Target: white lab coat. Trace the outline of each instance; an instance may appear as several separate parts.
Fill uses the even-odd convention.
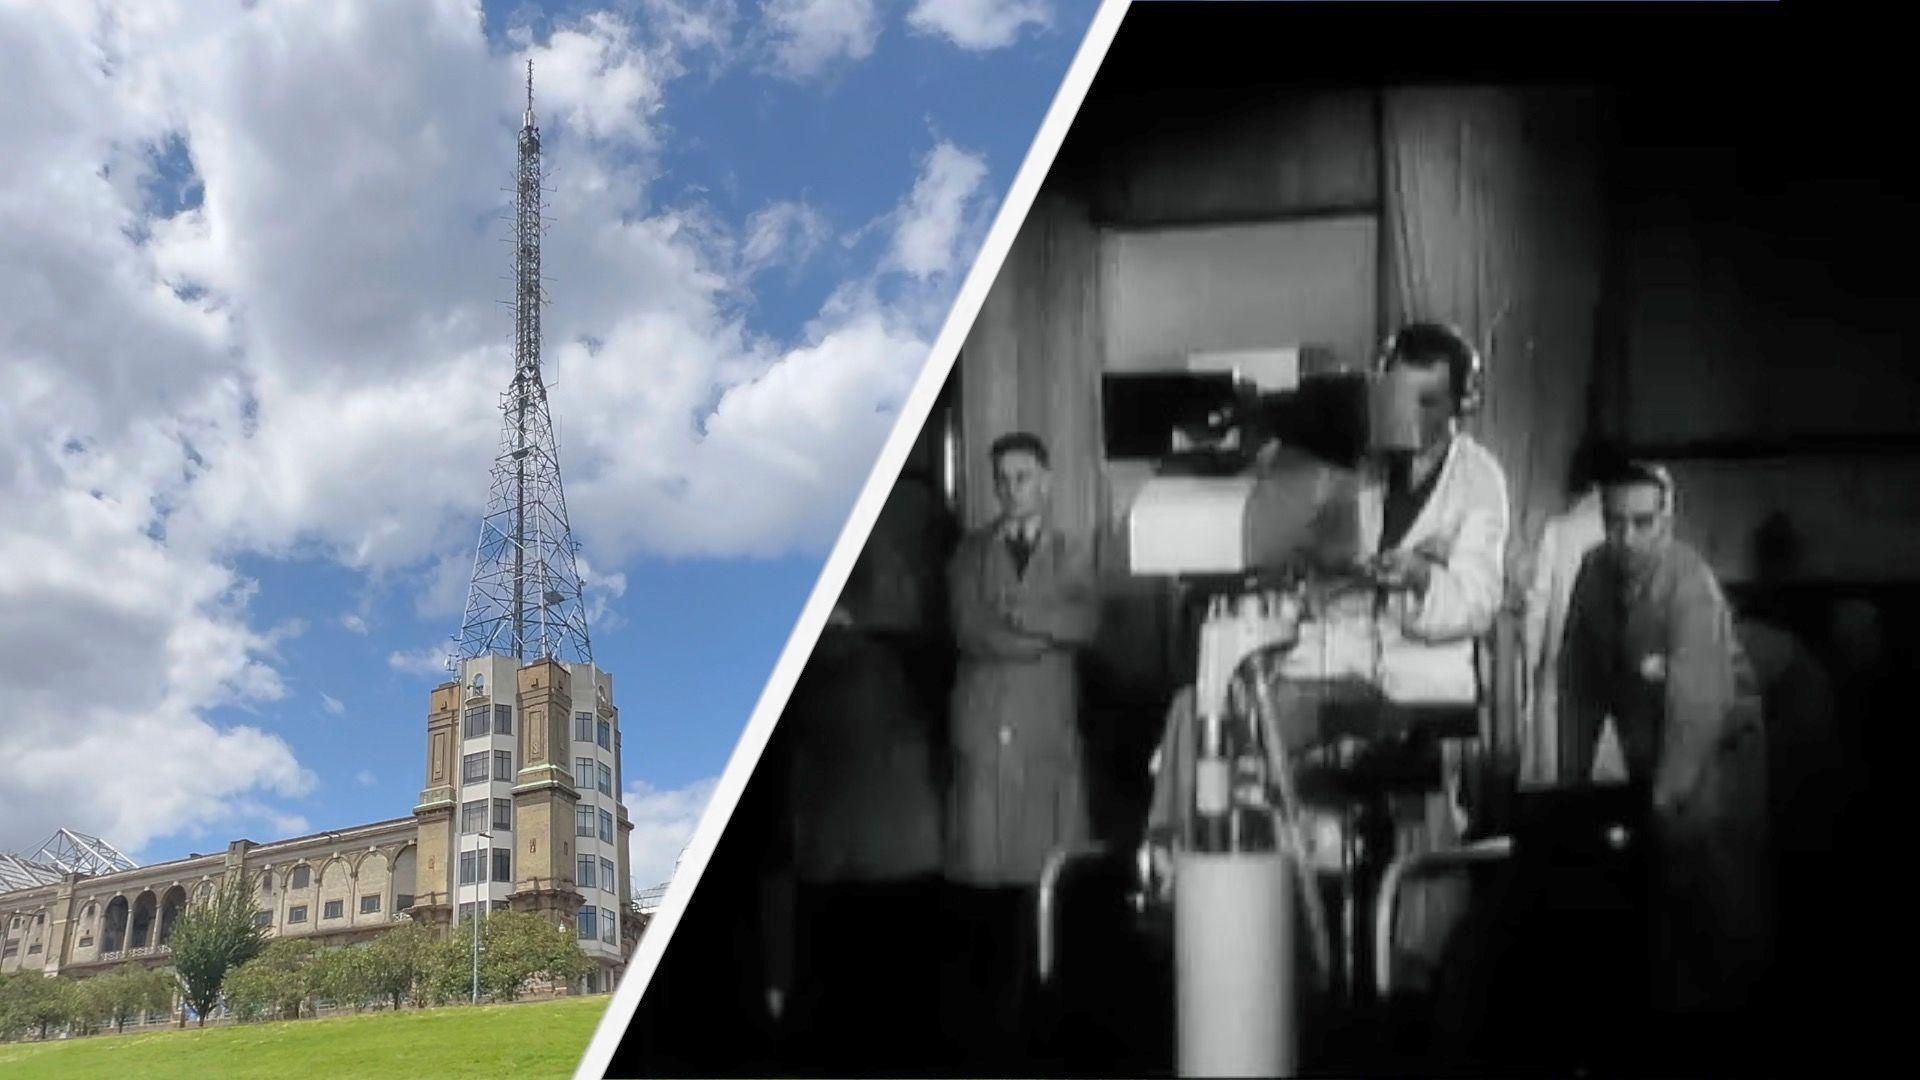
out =
[[[1421,598],[1404,591],[1391,594],[1383,610],[1376,612],[1376,594],[1369,590],[1350,592],[1328,601],[1321,618],[1302,623],[1300,642],[1284,660],[1281,673],[1290,680],[1358,678],[1377,686],[1390,701],[1429,704],[1468,704],[1477,701],[1476,638],[1491,630],[1503,598],[1504,556],[1511,521],[1505,474],[1490,453],[1469,434],[1456,434],[1430,497],[1394,550],[1437,549],[1444,555]],[[1371,468],[1362,472],[1357,493],[1358,536],[1363,554],[1371,555],[1380,548],[1385,494],[1384,477]]]
[[[1531,581],[1526,595],[1523,640],[1526,665],[1526,692],[1521,730],[1521,781],[1530,784],[1554,784],[1559,773],[1559,664],[1574,583],[1585,555],[1604,541],[1600,494],[1593,488],[1566,511],[1545,523],[1535,557]]]

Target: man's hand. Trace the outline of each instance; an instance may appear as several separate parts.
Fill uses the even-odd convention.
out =
[[[1421,549],[1410,551],[1395,550],[1384,553],[1375,560],[1371,568],[1371,576],[1377,585],[1392,590],[1411,590],[1417,594],[1424,593],[1431,579],[1431,571],[1438,561]]]

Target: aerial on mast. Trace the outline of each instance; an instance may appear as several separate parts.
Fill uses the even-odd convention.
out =
[[[546,300],[541,281],[542,197],[544,193],[540,135],[533,108],[532,61],[528,61],[526,106],[519,135],[512,239],[514,250],[514,374],[500,402],[504,420],[501,448],[494,461],[489,499],[481,527],[466,612],[450,663],[486,655],[507,655],[524,663],[545,658],[591,663],[591,650],[577,552],[567,515],[551,415],[541,369],[541,309]]]

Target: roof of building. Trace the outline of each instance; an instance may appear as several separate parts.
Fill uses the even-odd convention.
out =
[[[30,888],[57,883],[64,874],[58,869],[14,854],[0,852],[0,892]]]
[[[18,891],[57,885],[69,873],[77,873],[99,885],[112,886],[108,879],[128,880],[120,875],[178,872],[198,863],[204,868],[224,865],[225,851],[188,856],[144,866],[135,863],[103,840],[62,828],[31,857],[0,852],[0,897]],[[259,859],[302,858],[301,850],[309,845],[380,839],[386,834],[409,831],[415,823],[411,816],[311,833],[264,843],[245,841],[251,845],[250,857]]]

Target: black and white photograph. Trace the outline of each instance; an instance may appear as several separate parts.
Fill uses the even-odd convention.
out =
[[[1866,971],[1891,959],[1893,848],[1879,843],[1902,681],[1920,655],[1920,371],[1913,362],[1913,217],[1892,65],[1871,28],[1810,24],[1803,5],[1440,5],[1135,3],[1125,15],[660,961],[613,1062],[612,1075],[1319,1076],[1812,1075],[1871,1063],[1888,995]]]

